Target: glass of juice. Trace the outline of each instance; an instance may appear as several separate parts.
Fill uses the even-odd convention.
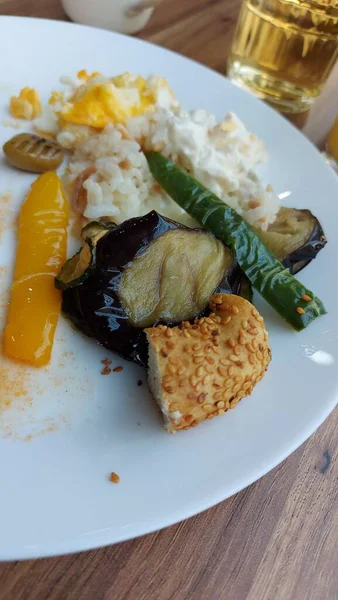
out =
[[[338,56],[338,0],[243,0],[228,61],[228,75],[235,82],[247,88],[282,112],[298,113],[307,111],[318,96]]]

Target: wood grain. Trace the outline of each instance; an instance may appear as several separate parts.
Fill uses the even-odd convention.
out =
[[[337,442],[336,411],[308,441],[277,468],[249,488],[201,515],[157,533],[109,548],[59,558],[0,564],[0,600],[162,600],[338,600],[337,544],[338,536]],[[177,51],[224,73],[233,28],[239,9],[239,0],[163,0],[147,27],[139,36]],[[338,109],[338,64],[322,96],[312,111],[304,131],[315,143],[322,144]],[[67,18],[57,0],[0,0],[0,13],[62,19]]]

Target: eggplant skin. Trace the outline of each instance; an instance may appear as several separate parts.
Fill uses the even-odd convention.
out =
[[[147,365],[148,353],[146,337],[142,327],[133,325],[121,300],[119,292],[123,275],[130,266],[149,249],[157,238],[176,229],[183,230],[195,237],[190,238],[195,242],[198,232],[211,237],[216,248],[219,243],[210,233],[203,230],[191,230],[152,211],[147,215],[129,220],[110,230],[98,242],[96,248],[96,264],[89,276],[79,285],[63,291],[62,311],[78,329],[88,336],[92,337],[108,349],[116,352],[125,358],[143,366]],[[240,294],[243,276],[229,251],[229,267],[216,288],[217,292]],[[149,294],[149,279],[148,275],[143,290],[144,295]],[[165,323],[171,325],[178,322],[169,318]],[[221,246],[223,252],[229,250]],[[200,316],[201,312],[193,316]]]
[[[275,221],[266,232],[257,231],[258,234],[268,247],[283,264],[293,275],[297,273],[309,264],[326,245],[327,240],[319,220],[307,209],[298,209],[282,207],[279,212]]]

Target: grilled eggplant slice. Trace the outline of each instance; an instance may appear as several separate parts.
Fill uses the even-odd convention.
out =
[[[81,231],[81,238],[83,241],[83,246],[74,256],[67,260],[62,269],[60,274],[55,279],[55,286],[57,289],[64,290],[78,286],[87,278],[94,268],[96,263],[96,246],[100,239],[105,236],[110,229],[116,225],[112,222],[95,221],[87,224]]]
[[[266,232],[256,230],[256,232],[278,259],[289,269],[292,274],[295,274],[305,267],[318,253],[326,244],[327,240],[318,219],[308,210],[301,210],[290,208],[282,207],[279,212],[275,221]]]
[[[106,347],[137,363],[144,365],[147,360],[146,338],[142,328],[159,323],[175,324],[203,313],[214,290],[229,292],[240,289],[242,275],[234,261],[232,253],[208,231],[187,228],[152,211],[146,216],[128,220],[105,233],[96,243],[95,261],[88,276],[63,291],[63,311],[80,330],[94,338]]]

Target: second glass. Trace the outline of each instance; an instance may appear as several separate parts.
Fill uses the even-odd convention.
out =
[[[290,0],[244,0],[239,17],[228,63],[228,76],[240,84],[248,88],[281,111],[294,113],[307,111],[319,94],[338,56],[338,0],[325,0],[316,1]]]

